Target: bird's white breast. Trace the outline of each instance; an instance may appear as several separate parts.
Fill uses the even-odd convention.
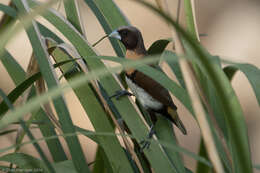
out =
[[[145,108],[151,108],[156,110],[161,109],[163,105],[155,99],[142,88],[140,87],[136,84],[130,79],[127,77],[126,76],[126,81],[129,87],[133,93],[140,102]]]

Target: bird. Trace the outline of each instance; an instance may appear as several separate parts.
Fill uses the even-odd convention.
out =
[[[174,103],[170,95],[168,90],[163,87],[160,83],[134,68],[126,69],[125,78],[126,82],[132,93],[127,92],[129,91],[124,90],[121,92],[117,92],[114,96],[118,98],[124,95],[134,95],[141,104],[149,114],[153,123],[148,134],[148,138],[151,138],[155,132],[154,130],[154,126],[157,120],[157,115],[162,116],[169,120],[177,126],[184,135],[186,135],[187,131],[185,127],[179,117],[177,111],[177,107]],[[113,31],[108,36],[119,40],[124,45],[126,49],[125,58],[132,60],[139,60],[146,57],[148,53],[146,50],[141,32],[136,27],[132,26],[122,26],[117,29]]]

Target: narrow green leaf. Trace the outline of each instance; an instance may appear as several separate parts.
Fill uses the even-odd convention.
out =
[[[106,155],[104,151],[101,147],[98,147],[97,150],[96,154],[95,161],[93,169],[93,171],[91,172],[96,173],[102,173],[100,172],[104,173],[106,172],[110,173],[110,172],[112,173],[113,172],[110,164],[108,164],[109,162],[107,161]],[[108,162],[106,163],[105,163],[106,161]]]
[[[109,107],[113,113],[116,119],[119,120],[121,117],[122,119],[122,117],[116,108],[114,103],[112,101],[110,97],[106,91],[100,83],[98,81],[98,86],[100,87],[100,91],[102,95],[106,101],[109,106]]]
[[[238,69],[234,67],[230,66],[226,66],[228,67],[224,67],[223,70],[230,81],[232,81],[232,80]]]
[[[71,160],[67,160],[65,161],[53,164],[53,166],[55,169],[57,173],[77,173],[77,172],[72,161]]]
[[[163,53],[163,52],[167,46],[171,41],[171,39],[160,39],[162,40],[158,40],[153,43],[148,49],[148,51],[147,49],[148,55],[152,55],[159,54]]]
[[[64,42],[64,41],[50,30],[48,30],[50,29],[40,23],[37,22],[37,24],[39,28],[41,34],[46,38],[50,38],[57,42],[57,44],[60,44]]]
[[[169,59],[166,58],[167,62],[166,60],[167,63],[170,67],[176,77],[178,81],[184,89],[185,87],[186,89],[185,85],[181,70],[179,64],[179,60],[176,54],[172,52],[168,51],[164,51],[164,53],[162,55],[162,60],[165,60],[164,56],[165,57],[171,57],[171,58],[170,62]]]
[[[92,131],[78,127],[79,126],[75,126],[76,131],[82,134],[83,135],[84,135],[99,145],[101,145],[101,143],[100,143],[98,138],[92,134],[96,133],[93,131]]]
[[[197,40],[197,37],[194,18],[193,14],[192,5],[192,4],[191,0],[184,0],[184,5],[186,18],[187,32],[192,38]]]
[[[200,162],[197,163],[196,173],[210,173],[208,172],[212,169],[211,168],[205,165]],[[205,158],[208,159],[207,151],[206,150],[203,140],[200,141],[200,145],[199,154],[200,156]]]
[[[255,66],[251,64],[235,63],[225,68],[227,70],[225,71],[226,73],[228,69],[229,70],[229,74],[233,76],[236,70],[235,69],[235,68],[239,70],[244,73],[247,78],[249,81],[252,87],[254,92],[259,105],[260,107],[260,89],[259,91],[260,83],[259,77],[260,75],[260,69]]]
[[[8,73],[11,77],[15,84],[16,85],[20,84],[25,78],[26,75],[23,69],[22,68],[12,56],[7,50],[4,50],[4,52],[2,56],[1,60],[4,66]]]
[[[13,7],[13,3],[11,2],[9,2],[9,6],[5,5],[0,3],[0,11],[3,11],[4,13],[4,14],[0,20],[0,33],[1,33],[6,30],[6,29],[10,24],[16,20],[15,17],[16,17],[16,13],[15,9],[11,8]]]
[[[16,10],[13,8],[9,6],[5,5],[1,3],[0,4],[0,11],[4,11],[2,12],[5,13],[5,14],[10,16],[11,17],[15,18],[16,16]]]
[[[65,0],[67,1],[63,1],[66,14],[67,18],[68,21],[81,33],[83,33],[83,30],[80,19],[80,13],[78,8],[77,5],[78,2],[75,2],[78,0]]]
[[[163,117],[158,117],[157,123],[156,123],[155,127],[156,135],[158,138],[158,139],[166,142],[173,145],[177,145],[177,142],[176,137],[173,130],[174,130],[172,125],[168,120]],[[179,153],[175,151],[170,148],[164,148],[166,154],[170,159],[173,165],[175,166],[176,172],[185,172],[184,164],[181,159],[180,153]]]
[[[33,75],[25,81],[23,82],[19,85],[12,91],[8,94],[8,98],[10,101],[10,102],[14,103],[17,98],[28,88],[32,85],[34,81],[35,81],[40,77],[40,73],[36,73],[38,74]],[[8,109],[8,107],[5,102],[1,102],[0,107],[0,115],[3,116],[4,114]]]
[[[105,172],[105,167],[103,157],[105,157],[104,151],[100,151],[103,149],[100,147],[99,147],[98,146],[95,158],[95,162],[94,164],[93,171],[91,172],[96,173]]]
[[[0,89],[0,95],[3,100],[3,102],[7,103],[6,104],[9,108],[9,109],[13,110],[13,108],[14,108],[12,104],[6,95],[3,91],[4,90]]]

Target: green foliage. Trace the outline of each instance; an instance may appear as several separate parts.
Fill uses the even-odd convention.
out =
[[[20,170],[26,170],[31,171],[29,170],[34,170],[38,169],[40,171],[49,172],[47,168],[42,161],[36,158],[26,154],[22,153],[12,153],[10,154],[5,155],[1,157],[0,156],[0,160],[3,161],[15,164],[18,166]],[[8,170],[7,168],[6,170]]]
[[[170,42],[172,40],[168,39],[161,39],[163,40],[158,40],[153,43],[149,48],[147,51],[149,55],[162,54],[167,46]]]
[[[19,122],[25,132],[19,136],[18,142],[6,148],[0,148],[1,155],[0,160],[9,163],[19,169],[40,169],[46,172],[90,172],[91,170],[82,149],[88,146],[81,146],[77,136],[81,134],[95,142],[99,146],[96,155],[96,159],[92,164],[94,173],[103,172],[108,173],[129,172],[133,173],[140,172],[150,173],[152,168],[154,172],[173,173],[193,172],[187,168],[180,155],[185,154],[198,161],[197,170],[201,173],[208,172],[214,169],[208,158],[207,151],[202,141],[200,151],[197,155],[178,146],[178,142],[172,126],[167,120],[160,117],[155,127],[157,139],[152,138],[150,148],[141,153],[139,143],[147,137],[148,129],[140,116],[140,112],[127,97],[117,100],[109,97],[116,91],[122,89],[114,74],[129,68],[135,68],[157,81],[174,95],[193,116],[193,108],[183,78],[179,64],[179,57],[173,52],[165,49],[171,40],[167,39],[155,41],[148,50],[149,56],[141,61],[132,61],[122,58],[126,49],[117,40],[109,39],[118,57],[101,56],[96,53],[91,45],[86,41],[78,9],[76,0],[64,1],[65,12],[67,17],[63,18],[57,11],[49,9],[51,2],[44,5],[34,0],[13,0],[9,7],[0,3],[0,10],[4,12],[3,19],[8,22],[1,22],[4,27],[0,31],[3,41],[0,45],[0,59],[16,86],[9,94],[0,93],[3,99],[0,103],[0,137],[19,131],[15,129],[3,129],[12,123]],[[242,71],[249,80],[259,104],[260,100],[259,80],[260,69],[250,64],[230,63],[222,69],[220,59],[209,54],[195,39],[196,33],[190,1],[186,0],[185,5],[186,20],[188,27],[186,32],[167,15],[146,2],[138,1],[162,17],[166,21],[176,28],[182,38],[187,55],[185,58],[193,63],[199,81],[209,105],[212,109],[216,119],[219,129],[214,127],[209,112],[204,105],[208,116],[207,120],[214,135],[214,142],[217,147],[218,153],[226,172],[233,172],[237,173],[244,172],[252,173],[252,164],[247,132],[241,107],[230,82],[238,70]],[[6,43],[20,30],[23,25],[33,49],[33,54],[39,66],[39,70],[29,77],[12,55],[5,48]],[[85,0],[84,2],[88,5],[107,34],[122,25],[129,25],[129,22],[112,0]],[[68,108],[62,95],[68,91],[74,92],[96,131],[92,132],[78,127],[73,124]],[[51,100],[58,115],[62,131],[57,133],[52,123],[41,106]],[[168,77],[160,70],[153,68],[148,64],[155,64],[161,61],[166,61],[169,65],[178,80],[179,84]],[[49,28],[33,19],[39,14],[47,20],[68,39],[70,43],[66,43]],[[40,155],[41,160],[26,153],[18,153],[20,147],[32,143]],[[42,77],[49,88],[40,96],[36,94],[34,83]],[[111,121],[111,117],[117,120],[123,119],[125,124],[124,128],[128,134],[115,134],[115,122]],[[134,147],[132,151],[122,147],[117,136],[128,136]],[[36,138],[32,135],[30,126],[34,120],[45,123],[34,124],[41,132],[43,138]],[[38,144],[41,140],[45,141],[53,159],[52,164]],[[18,98],[23,96],[27,89],[30,93],[27,102],[20,106],[13,106]],[[68,159],[57,136],[64,138],[71,154],[71,160]],[[61,84],[57,79],[54,68],[59,68],[67,82]],[[102,60],[120,63],[115,67],[107,67]],[[31,113],[30,119],[25,122],[21,120],[27,113]],[[15,148],[13,153],[3,155],[2,153]],[[24,134],[29,136],[30,142],[24,142]],[[50,59],[50,57],[57,63],[52,66]],[[141,114],[146,114],[139,104]],[[219,133],[224,134],[224,139],[220,139]],[[0,166],[0,169],[7,169],[10,167]],[[227,145],[229,152],[224,152]],[[16,19],[18,24],[14,25]],[[33,13],[29,13],[32,8]],[[69,44],[73,45],[73,49]]]

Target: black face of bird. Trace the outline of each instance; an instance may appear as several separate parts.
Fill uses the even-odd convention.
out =
[[[142,42],[142,37],[140,32],[137,28],[130,26],[123,26],[112,32],[109,36],[109,37],[113,37],[120,40],[128,50],[133,50],[137,48],[139,42]]]

